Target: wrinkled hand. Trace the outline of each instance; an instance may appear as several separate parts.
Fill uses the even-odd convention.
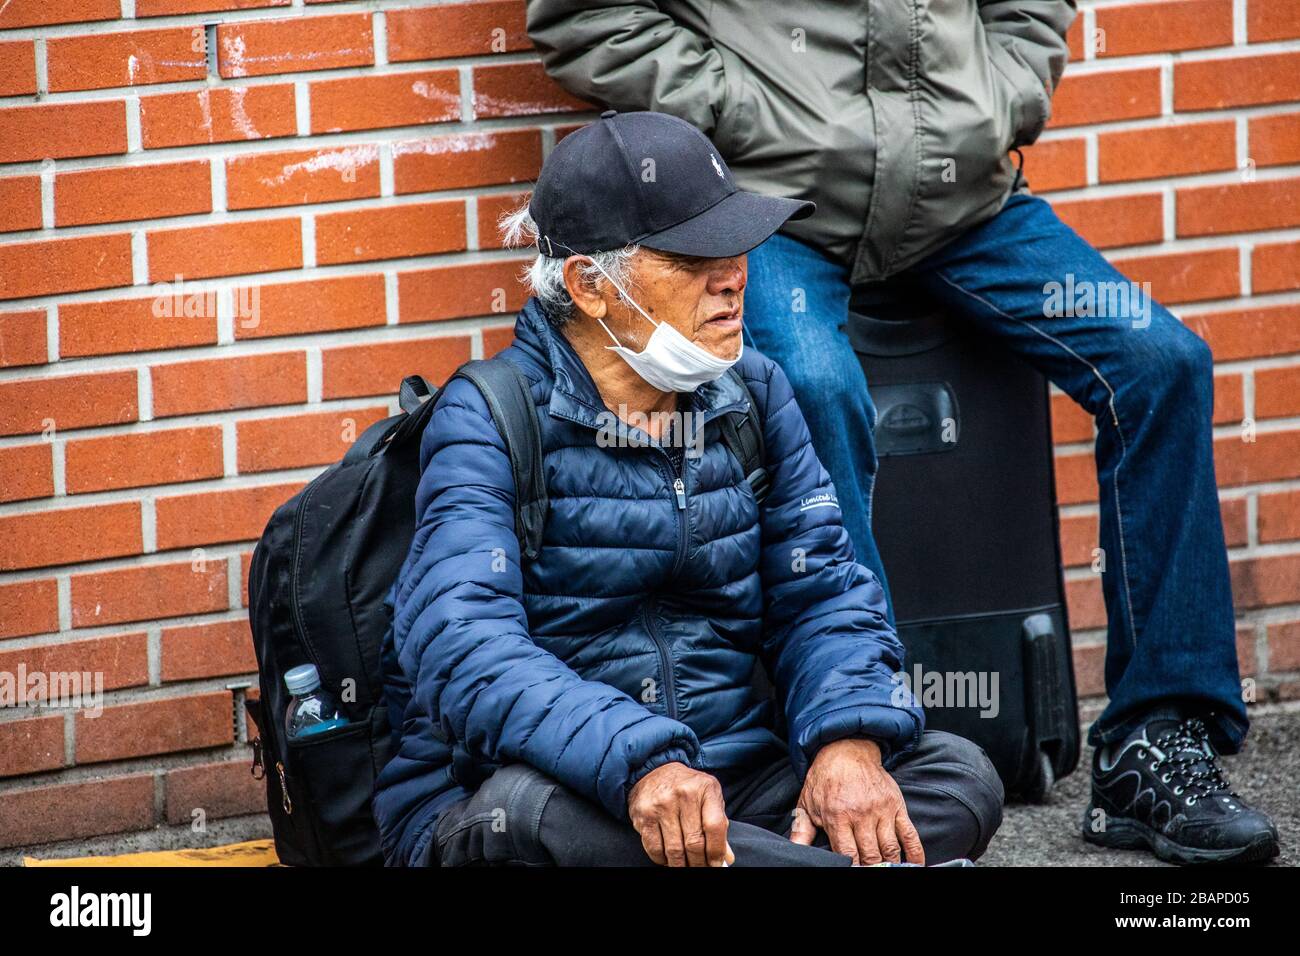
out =
[[[818,828],[825,831],[834,851],[851,857],[855,863],[865,865],[883,862],[901,862],[901,853],[906,852],[907,862],[924,865],[924,852],[917,832],[908,816],[902,794],[893,778],[882,768],[879,746],[867,739],[846,739],[828,744],[819,751],[808,772],[797,806],[790,840],[811,846]]]
[[[650,772],[633,787],[628,798],[629,817],[649,857],[657,864],[678,867],[725,866],[735,861],[727,840],[728,825],[721,786],[717,779],[678,762],[663,765]]]

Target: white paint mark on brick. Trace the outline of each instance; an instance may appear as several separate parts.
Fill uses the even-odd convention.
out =
[[[247,113],[245,103],[248,87],[233,87],[231,91],[230,101],[231,119],[233,124],[245,138],[250,140],[264,138]]]
[[[226,68],[229,77],[242,77],[247,75],[245,60],[246,45],[242,35],[238,33],[222,37],[220,41],[220,52],[221,62]]]
[[[424,80],[416,80],[411,85],[411,91],[421,98],[439,105],[440,110],[451,112],[458,104],[461,99],[459,91],[443,89]]]
[[[352,175],[354,179],[358,167],[371,165],[379,161],[379,149],[377,145],[371,144],[344,148],[323,152],[308,159],[284,165],[279,174],[269,177],[261,177],[260,182],[266,187],[277,187],[283,185],[299,173],[313,173],[325,170],[337,171],[344,176]]]
[[[142,548],[144,553],[148,554],[157,552],[156,509],[156,497],[152,495],[144,495],[141,499],[141,514]]]
[[[468,154],[489,151],[497,145],[498,137],[489,131],[445,136],[428,139],[403,141],[391,143],[395,158],[416,153],[432,157],[438,157],[455,154]]]
[[[385,282],[386,324],[392,326],[397,325],[399,321],[398,281],[396,273],[389,271],[384,274]]]
[[[322,351],[320,347],[309,347],[306,351],[306,374],[307,400],[308,404],[319,404],[322,400],[322,383],[323,379],[322,356]]]

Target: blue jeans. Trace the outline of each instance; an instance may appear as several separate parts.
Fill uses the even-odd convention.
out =
[[[1047,284],[1128,283],[1106,259],[1056,217],[1048,202],[1017,192],[996,215],[906,271],[954,320],[971,324],[1034,366],[1096,418],[1101,546],[1108,560],[1102,582],[1109,623],[1105,676],[1109,704],[1088,734],[1093,746],[1122,740],[1157,704],[1175,703],[1204,717],[1220,750],[1236,753],[1249,728],[1238,673],[1232,595],[1213,464],[1213,360],[1207,345],[1160,305],[1140,293],[1125,317],[1078,316],[1047,309]],[[744,316],[752,344],[784,367],[809,423],[816,449],[836,488],[858,559],[884,578],[870,528],[870,510],[876,463],[872,432],[875,416],[864,377],[844,331],[849,296],[848,271],[803,243],[778,234],[750,254]]]

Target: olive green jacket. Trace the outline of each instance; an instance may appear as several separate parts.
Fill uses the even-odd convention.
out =
[[[1016,181],[1008,149],[1034,142],[1050,115],[1050,98],[1068,59],[1064,35],[1075,15],[1075,0],[642,0],[597,3],[578,0],[528,0],[527,28],[549,74],[572,93],[607,108],[659,110],[685,118],[712,138],[743,189],[816,201],[818,213],[783,229],[850,266],[854,283],[886,277],[914,263],[1001,208]]]

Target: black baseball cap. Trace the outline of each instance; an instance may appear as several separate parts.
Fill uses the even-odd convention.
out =
[[[530,213],[538,228],[538,246],[545,255],[590,254],[636,244],[660,251],[707,258],[726,258],[748,252],[776,232],[787,220],[805,218],[815,210],[814,202],[762,195],[739,189],[713,144],[701,131],[677,117],[651,111],[620,113],[609,109],[598,120],[564,137],[546,160],[530,200]]]

